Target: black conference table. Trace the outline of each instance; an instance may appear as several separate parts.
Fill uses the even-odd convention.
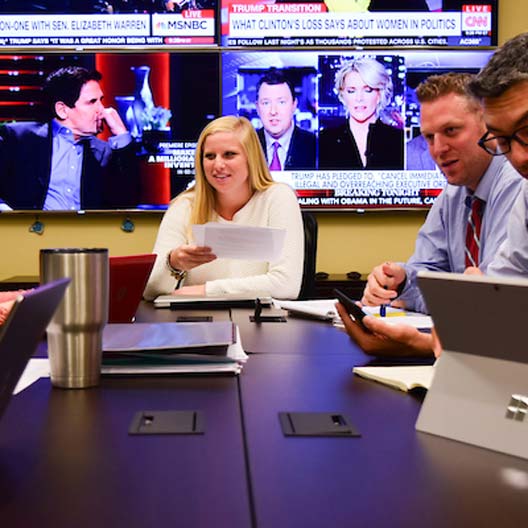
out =
[[[49,380],[40,380],[33,386],[14,397],[0,425],[0,525],[4,527],[84,527],[243,526],[251,526],[237,379],[233,377],[148,377],[150,378],[104,379],[98,388],[82,390],[51,389]],[[201,410],[205,417],[205,435],[188,435],[128,436],[128,428],[137,410]]]
[[[248,310],[212,311],[213,320],[230,316],[240,327],[243,346],[251,355],[240,377],[216,376],[104,378],[98,388],[76,391],[52,389],[48,380],[41,380],[14,397],[0,425],[0,526],[200,527],[303,528],[345,526],[401,527],[525,526],[528,515],[528,461],[421,433],[413,428],[424,394],[406,394],[351,375],[352,366],[370,361],[341,331],[325,323],[290,319],[285,323],[250,323]],[[205,435],[128,436],[128,428],[135,412],[142,410],[201,410],[205,417]],[[277,414],[283,411],[345,413],[362,435],[356,438],[284,437]],[[180,315],[169,310],[156,310],[144,304],[138,312],[138,320],[174,320]]]
[[[354,360],[343,355],[260,354],[252,356],[240,378],[255,514],[258,528],[286,527],[291,528],[308,528],[348,526],[397,527],[471,527],[475,526],[516,527],[526,526],[528,510],[528,461],[519,459],[415,431],[414,426],[422,398],[350,375]],[[361,434],[360,438],[285,437],[279,427],[278,412],[335,412],[345,414]],[[515,483],[516,478],[524,483],[519,490]]]

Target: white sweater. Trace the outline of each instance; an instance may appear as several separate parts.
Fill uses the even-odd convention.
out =
[[[207,296],[239,295],[256,293],[282,299],[295,299],[298,295],[302,279],[304,255],[304,232],[299,206],[293,190],[285,184],[277,183],[262,192],[256,192],[245,206],[235,214],[232,221],[227,221],[215,213],[211,220],[222,223],[287,229],[283,251],[279,259],[273,262],[246,261],[233,259],[220,258],[190,270],[185,280],[185,285],[196,285],[205,284]],[[177,199],[170,205],[161,222],[153,252],[158,256],[144,293],[145,298],[150,300],[159,295],[172,293],[177,283],[171,275],[166,265],[166,257],[169,251],[185,244],[194,243],[188,239],[191,206],[195,194],[189,193]]]

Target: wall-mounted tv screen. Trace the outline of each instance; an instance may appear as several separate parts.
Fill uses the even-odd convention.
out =
[[[0,47],[27,47],[36,48],[55,47],[84,48],[103,47],[114,48],[123,46],[137,48],[154,47],[201,46],[214,45],[216,41],[216,24],[217,0],[0,0]]]
[[[219,56],[215,51],[182,51],[168,53],[66,53],[0,54],[0,202],[0,210],[67,210],[141,208],[164,208],[173,196],[187,187],[194,177],[194,150],[200,130],[211,120],[220,115]],[[59,130],[54,128],[42,88],[50,73],[77,66],[102,73],[102,79],[84,84],[77,101],[64,110],[73,127],[94,134],[91,120],[97,119],[97,132],[86,141],[77,138],[58,144]],[[102,107],[115,109],[125,127],[125,145],[117,145],[119,155],[105,153],[101,145],[112,141],[108,117],[102,121],[101,110],[94,114],[87,106],[98,103],[102,94]],[[75,157],[67,161],[74,169],[62,171],[60,157],[68,155],[68,149],[82,157],[80,170]],[[68,97],[68,91],[60,87],[62,99]],[[102,166],[108,179],[101,182]],[[61,197],[71,188],[72,196]],[[88,86],[92,91],[82,92]]]
[[[384,47],[427,46],[456,47],[497,46],[497,28],[498,0],[310,0],[299,2],[292,0],[221,0],[221,41],[224,46],[274,46],[289,47],[308,46],[312,47],[345,46],[363,47],[378,46]]]
[[[418,83],[431,74],[453,71],[476,72],[488,61],[491,50],[385,50],[360,51],[234,51],[223,53],[222,61],[223,114],[243,115],[251,121],[257,130],[275,179],[289,183],[297,192],[301,206],[318,210],[355,210],[389,208],[427,208],[445,185],[445,179],[434,163],[420,134],[419,123],[419,108],[414,91]],[[359,126],[352,130],[354,122],[365,122],[368,116],[373,116],[368,134]],[[288,143],[275,147],[273,138],[280,137],[282,132]],[[274,156],[283,146],[284,154],[274,167]]]

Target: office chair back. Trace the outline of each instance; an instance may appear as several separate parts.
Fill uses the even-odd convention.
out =
[[[314,214],[307,211],[302,211],[302,215],[304,230],[304,260],[303,275],[300,292],[298,298],[299,300],[315,298],[315,282],[316,264],[318,229],[317,219]]]

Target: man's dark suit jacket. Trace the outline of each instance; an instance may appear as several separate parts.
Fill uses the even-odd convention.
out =
[[[302,170],[315,168],[316,148],[316,144],[315,135],[296,126],[295,125],[286,158],[285,166],[282,169],[289,170]],[[265,136],[263,127],[257,131],[266,158],[267,152]],[[267,160],[269,166],[270,160]]]
[[[14,209],[42,209],[47,195],[50,179],[52,148],[52,137],[50,123],[24,122],[0,126],[0,199]],[[140,181],[134,142],[122,149],[112,150],[105,141],[92,137],[84,150],[81,178],[81,209],[100,209],[136,207],[140,200]]]

